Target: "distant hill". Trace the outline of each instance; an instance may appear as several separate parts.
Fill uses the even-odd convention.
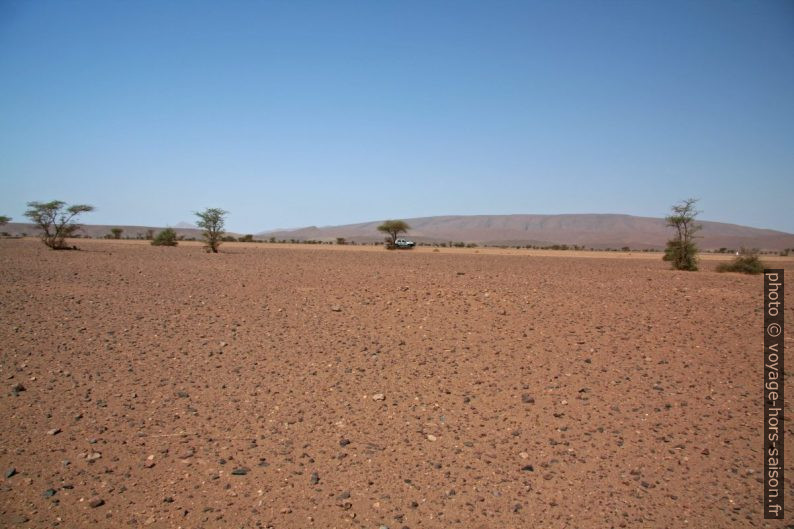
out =
[[[629,247],[633,249],[660,249],[671,236],[671,228],[667,227],[665,219],[616,214],[580,214],[546,215],[503,215],[441,216],[403,219],[412,227],[408,234],[414,241],[431,243],[455,241],[485,245],[540,245],[567,244],[599,249]],[[751,247],[767,250],[778,250],[794,247],[794,234],[717,222],[699,221],[703,227],[697,244],[704,249]],[[339,236],[357,242],[381,241],[384,237],[376,229],[382,220],[363,223],[324,227],[312,227],[258,233],[258,238],[265,238],[332,241]]]

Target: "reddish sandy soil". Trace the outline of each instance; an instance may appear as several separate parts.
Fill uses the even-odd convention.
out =
[[[194,245],[158,249],[144,244],[84,241],[80,252],[51,252],[35,240],[0,241],[0,374],[4,383],[0,404],[0,527],[307,528],[433,528],[784,527],[762,516],[762,278],[714,273],[712,260],[698,273],[672,272],[660,260],[560,257],[439,252],[333,251],[328,249],[226,244],[219,255],[207,255]],[[787,508],[794,509],[793,485],[787,482]],[[776,262],[794,277],[791,260]]]

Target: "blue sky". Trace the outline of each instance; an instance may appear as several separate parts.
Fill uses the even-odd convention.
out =
[[[703,219],[794,231],[794,1],[581,1],[517,2],[502,1],[216,2],[0,1],[0,212],[21,221],[26,201],[58,199],[96,205],[97,211],[83,218],[87,223],[165,225],[192,220],[192,211],[215,206],[229,210],[228,228],[239,232],[447,214],[556,213],[622,213],[662,217],[676,200],[699,196]]]

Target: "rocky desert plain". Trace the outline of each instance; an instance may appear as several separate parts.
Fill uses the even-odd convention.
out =
[[[660,255],[439,249],[389,252],[383,248],[231,243],[215,256],[188,242],[174,248],[152,247],[144,241],[76,241],[82,251],[53,252],[34,239],[0,241],[0,418],[0,526],[42,528],[476,528],[702,528],[787,527],[789,522],[763,520],[762,277],[715,273],[716,257],[706,256],[698,273],[671,271]],[[788,425],[786,507],[794,509],[791,429]],[[794,258],[769,258],[768,263],[794,274]]]

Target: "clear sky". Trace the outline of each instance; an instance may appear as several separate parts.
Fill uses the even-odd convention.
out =
[[[0,1],[0,212],[21,221],[26,201],[56,199],[96,205],[97,211],[82,218],[86,223],[168,225],[194,220],[192,211],[215,206],[229,210],[228,228],[239,232],[447,214],[560,213],[622,213],[663,217],[675,201],[691,196],[701,197],[702,218],[794,232],[794,4],[789,0],[739,1],[386,1],[134,1]]]

